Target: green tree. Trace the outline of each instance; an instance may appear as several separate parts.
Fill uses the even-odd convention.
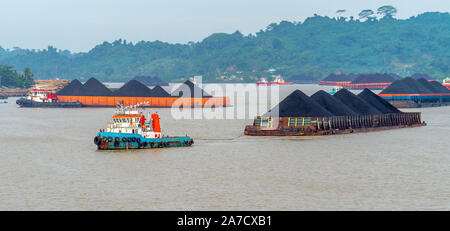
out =
[[[365,9],[367,10],[363,10],[358,14],[360,15],[358,15],[360,19],[369,19],[373,18],[374,12],[374,11],[370,9]]]
[[[30,69],[22,74],[17,73],[17,71],[13,70],[13,67],[11,66],[4,65],[0,65],[0,86],[4,86],[14,88],[27,88],[31,87],[34,83],[33,76],[33,74]]]
[[[337,10],[336,13],[338,16],[338,18],[341,18],[342,16],[346,11],[345,9],[340,9],[342,10]]]
[[[377,10],[377,14],[382,15],[384,17],[392,17],[397,13],[397,9],[395,7],[388,5],[384,5],[386,6],[379,7]]]

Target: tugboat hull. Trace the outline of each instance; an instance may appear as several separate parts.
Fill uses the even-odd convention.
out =
[[[190,146],[194,143],[193,139],[188,136],[178,137],[148,138],[144,138],[142,135],[136,134],[118,133],[100,132],[94,139],[94,144],[97,145],[98,150],[116,150],[139,149],[161,148],[168,147],[175,147]]]
[[[21,98],[16,101],[16,104],[20,106],[21,107],[35,107],[54,108],[79,108],[83,106],[80,102],[36,102],[25,98]]]

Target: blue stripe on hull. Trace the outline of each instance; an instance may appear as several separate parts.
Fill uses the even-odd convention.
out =
[[[193,143],[193,139],[188,136],[178,137],[149,138],[145,138],[139,134],[117,133],[99,132],[97,137],[106,138],[108,139],[104,142],[104,141],[97,145],[99,150],[110,150],[133,149],[146,149],[153,148],[172,147],[191,146]],[[133,138],[140,139],[140,143],[136,142],[123,142],[121,138]],[[116,138],[120,138],[118,142],[116,142]]]

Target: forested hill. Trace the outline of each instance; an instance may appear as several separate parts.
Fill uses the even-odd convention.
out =
[[[185,44],[171,44],[158,41],[132,44],[120,39],[112,43],[104,42],[86,53],[72,53],[51,47],[41,51],[20,49],[8,50],[0,49],[0,64],[12,65],[17,69],[29,67],[33,70],[36,78],[58,77],[71,79],[95,77],[105,81],[125,81],[137,75],[148,75],[157,76],[169,82],[195,75],[203,75],[208,81],[215,82],[224,80],[237,81],[254,81],[254,77],[262,75],[264,70],[274,68],[288,79],[294,75],[310,75],[320,79],[333,72],[340,71],[347,73],[392,72],[403,76],[417,72],[425,73],[437,78],[443,78],[450,75],[450,13],[425,13],[402,21],[389,16],[380,19],[372,18],[362,21],[351,18],[332,18],[315,15],[300,23],[283,21],[277,24],[270,24],[267,28],[256,33],[245,36],[238,31],[231,34],[221,33],[213,34],[200,42]]]

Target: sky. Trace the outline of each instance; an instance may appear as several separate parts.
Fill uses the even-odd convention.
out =
[[[158,40],[173,43],[186,43],[190,41],[200,41],[213,33],[223,32],[230,33],[239,30],[244,34],[255,33],[272,23],[284,20],[289,21],[303,22],[306,18],[317,14],[332,17],[336,17],[336,10],[346,9],[344,16],[357,16],[361,10],[368,9],[376,10],[379,6],[390,5],[396,7],[398,11],[397,18],[408,18],[424,12],[450,12],[450,0],[295,0],[120,0],[0,0],[0,47],[7,48],[18,47],[32,49],[43,49],[50,45],[60,49],[67,49],[73,52],[84,52],[105,41],[111,42],[120,38],[133,42]]]

